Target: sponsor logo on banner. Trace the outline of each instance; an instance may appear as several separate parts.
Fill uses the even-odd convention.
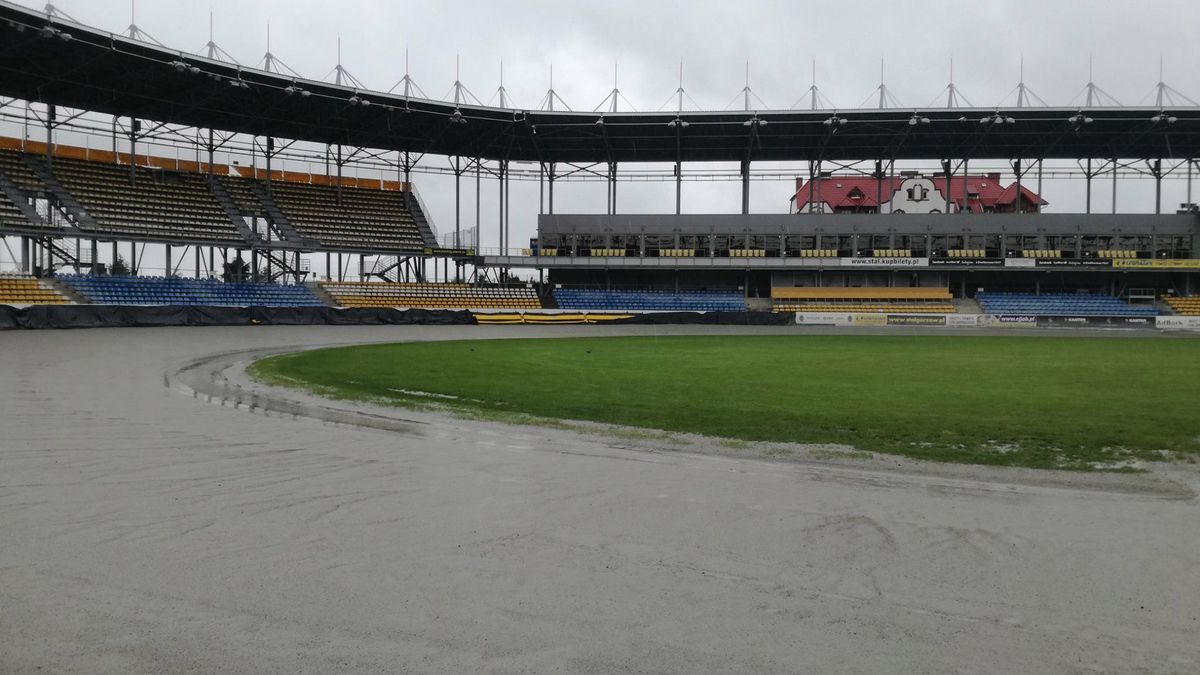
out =
[[[796,313],[796,323],[799,325],[822,325],[847,326],[853,324],[852,316],[847,314],[817,313],[810,314]]]
[[[974,314],[951,314],[946,316],[946,325],[950,327],[973,327],[977,326],[982,315]]]
[[[852,315],[852,321],[853,325],[870,326],[883,326],[888,325],[887,315],[874,313],[861,313]]]
[[[946,325],[946,315],[919,315],[886,315],[886,325],[895,326],[942,326]]]
[[[1183,329],[1196,330],[1200,329],[1200,316],[1157,316],[1155,319],[1156,327],[1163,329]]]
[[[1040,258],[1036,260],[1036,267],[1084,268],[1112,267],[1113,261],[1108,259],[1070,259],[1048,258]]]
[[[1007,263],[1004,259],[996,258],[931,258],[928,264],[932,267],[946,266],[944,267],[990,267],[1003,266]]]
[[[1006,258],[1003,263],[1007,267],[1036,267],[1037,261],[1032,258]]]
[[[993,326],[1016,327],[1037,325],[1037,317],[1025,315],[986,315],[982,321],[984,325]]]
[[[1117,259],[1112,261],[1113,267],[1121,268],[1144,269],[1150,268],[1155,269],[1200,269],[1200,259]]]
[[[923,257],[862,257],[860,258],[841,258],[842,266],[900,267],[928,267],[931,259]]]

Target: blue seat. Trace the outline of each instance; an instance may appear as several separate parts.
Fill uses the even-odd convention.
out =
[[[1066,294],[1045,294],[1039,295],[1023,293],[987,292],[978,294],[976,298],[985,312],[991,314],[1017,314],[1037,316],[1084,316],[1107,317],[1137,317],[1154,316],[1159,313],[1153,307],[1134,307],[1116,297],[1101,295]]]
[[[60,275],[59,280],[96,304],[137,304],[305,307],[325,306],[306,286],[288,286],[262,282],[226,283],[214,280],[155,277],[97,277],[82,275]]]
[[[736,291],[688,291],[677,293],[666,291],[624,291],[581,289],[555,289],[554,296],[559,307],[563,309],[579,310],[654,311],[746,311],[744,295]]]

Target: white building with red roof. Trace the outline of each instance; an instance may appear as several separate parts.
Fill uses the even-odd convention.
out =
[[[1016,182],[1002,186],[999,173],[950,178],[950,195],[946,195],[946,176],[926,176],[906,171],[902,175],[884,177],[881,181],[871,176],[833,175],[806,181],[802,178],[796,178],[796,191],[792,198],[792,212],[839,213],[956,213],[966,210],[973,213],[1040,212],[1048,202],[1022,184],[1020,191],[1019,209]]]

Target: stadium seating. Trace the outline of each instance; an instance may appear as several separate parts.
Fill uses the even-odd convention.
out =
[[[739,291],[626,291],[579,289],[554,289],[554,298],[561,309],[584,310],[655,310],[678,311],[746,311],[746,305],[743,293]]]
[[[1165,298],[1165,300],[1175,314],[1187,316],[1200,316],[1200,296],[1194,296],[1190,297],[1173,297]]]
[[[922,313],[945,314],[956,313],[957,309],[953,304],[945,303],[903,303],[899,302],[889,303],[836,303],[780,302],[772,304],[772,310],[776,312],[842,312],[865,313]]]
[[[0,171],[4,174],[24,192],[31,195],[48,192],[41,179],[25,164],[22,153],[9,150],[0,150]]]
[[[380,251],[385,250],[422,250],[426,245],[412,213],[404,207],[404,192],[350,187],[343,187],[341,205],[337,200],[337,190],[333,186],[272,182],[271,198],[299,233],[316,240],[326,246]],[[252,191],[250,179],[229,177],[223,181],[240,209],[248,213],[262,213],[266,211]]]
[[[27,226],[28,222],[24,215],[11,200],[9,200],[5,194],[0,193],[0,234],[4,231],[5,226],[12,226],[14,225]]]
[[[69,304],[70,300],[57,291],[44,284],[34,277],[19,275],[0,274],[0,304],[7,305],[50,304]]]
[[[540,309],[541,304],[535,290],[525,286],[505,286],[479,287],[466,284],[442,283],[331,282],[322,282],[319,286],[340,305],[346,307],[401,307],[463,309]]]
[[[200,305],[233,306],[311,307],[326,306],[305,286],[253,282],[229,283],[213,280],[159,277],[109,276],[70,275],[57,278],[95,304],[134,305]]]
[[[131,184],[129,167],[112,163],[62,158],[55,158],[53,168],[55,176],[98,224],[102,232],[161,240],[199,241],[232,246],[244,245],[244,240],[215,199],[206,182],[207,178],[199,174],[158,170],[138,166],[136,172],[136,184]],[[86,223],[80,223],[81,229],[86,229]]]
[[[47,191],[41,180],[24,162],[20,153],[5,150],[0,152],[0,170],[26,199],[43,194]],[[20,227],[26,230],[33,229],[37,231],[58,231],[59,227],[48,225],[43,222],[31,222],[13,200],[0,190],[0,234],[6,227]]]
[[[956,313],[956,308],[951,301],[952,297],[947,289],[937,288],[882,287],[781,287],[772,289],[772,310],[778,312],[819,312],[906,313]]]
[[[800,249],[797,254],[797,257],[838,257],[838,253],[837,249]]]
[[[986,257],[986,250],[982,249],[951,249],[947,251],[947,257],[954,258],[982,258]]]
[[[1158,314],[1157,310],[1151,307],[1138,307],[1132,306],[1113,296],[1086,294],[1043,294],[1039,295],[1024,293],[986,292],[975,295],[985,313],[994,314],[1044,316],[1075,316],[1134,317],[1153,316]]]

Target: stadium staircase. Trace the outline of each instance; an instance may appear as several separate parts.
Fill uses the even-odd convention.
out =
[[[326,305],[330,307],[337,307],[340,305],[333,296],[325,290],[321,284],[317,282],[307,282],[304,284],[314,296]]]
[[[44,220],[25,196],[16,184],[0,171],[0,191],[26,219],[29,225],[41,228],[47,225]]]
[[[67,284],[62,282],[56,277],[48,277],[41,280],[44,285],[56,291],[69,300],[71,304],[91,304],[91,300]]]
[[[251,182],[252,189],[265,211],[267,218],[284,242],[301,248],[317,248],[320,244],[315,240],[305,237],[299,233],[271,196],[263,183],[256,180]]]
[[[40,158],[24,153],[23,158],[27,166],[42,182],[68,218],[77,228],[94,231],[101,229],[99,224],[74,197],[58,180],[48,164]]]
[[[957,298],[952,300],[952,303],[958,313],[967,314],[980,314],[984,312],[976,300],[965,298]]]
[[[210,189],[221,208],[228,217],[231,223],[248,244],[252,245],[261,242],[257,233],[248,225],[229,192],[219,180],[211,179],[209,183]]]
[[[421,200],[415,189],[411,189],[405,194],[409,197],[406,201],[406,205],[411,213],[420,234],[426,245],[430,247],[437,247],[437,235],[432,223],[427,216]]]

